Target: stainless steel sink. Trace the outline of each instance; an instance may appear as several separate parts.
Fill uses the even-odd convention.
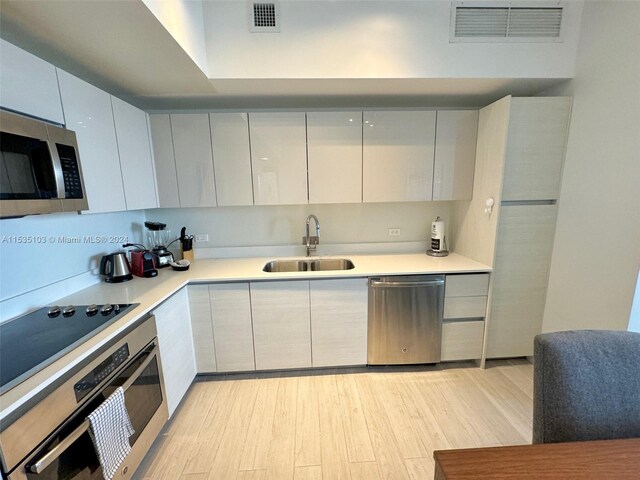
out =
[[[293,272],[316,271],[325,271],[348,270],[353,269],[354,265],[352,261],[348,259],[317,259],[313,260],[275,260],[267,263],[263,268],[263,272]]]

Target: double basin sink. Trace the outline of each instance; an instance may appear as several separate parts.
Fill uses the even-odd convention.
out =
[[[354,268],[352,261],[348,259],[316,259],[294,260],[275,260],[267,263],[263,268],[263,272],[295,272],[318,271],[350,270]]]

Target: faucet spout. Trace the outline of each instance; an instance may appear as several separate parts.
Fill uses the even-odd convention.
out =
[[[306,234],[303,240],[303,244],[306,245],[306,257],[310,256],[311,251],[315,252],[319,243],[320,233],[320,224],[318,219],[316,215],[310,214],[306,220]],[[310,223],[312,219],[315,221],[316,233],[315,237],[310,235]]]

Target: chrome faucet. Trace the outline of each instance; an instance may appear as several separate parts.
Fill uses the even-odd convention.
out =
[[[312,250],[315,253],[317,249],[317,245],[319,244],[320,232],[320,226],[318,218],[314,214],[310,214],[307,218],[306,223],[306,236],[302,238],[303,245],[306,245],[306,256],[309,257]],[[312,218],[315,222],[316,230],[316,236],[310,236],[310,222]]]

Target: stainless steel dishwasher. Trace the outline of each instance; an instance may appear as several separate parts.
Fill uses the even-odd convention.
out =
[[[444,275],[412,275],[410,276],[394,276],[371,278],[369,282],[368,326],[368,365],[379,365],[435,363],[440,361],[444,296]]]

